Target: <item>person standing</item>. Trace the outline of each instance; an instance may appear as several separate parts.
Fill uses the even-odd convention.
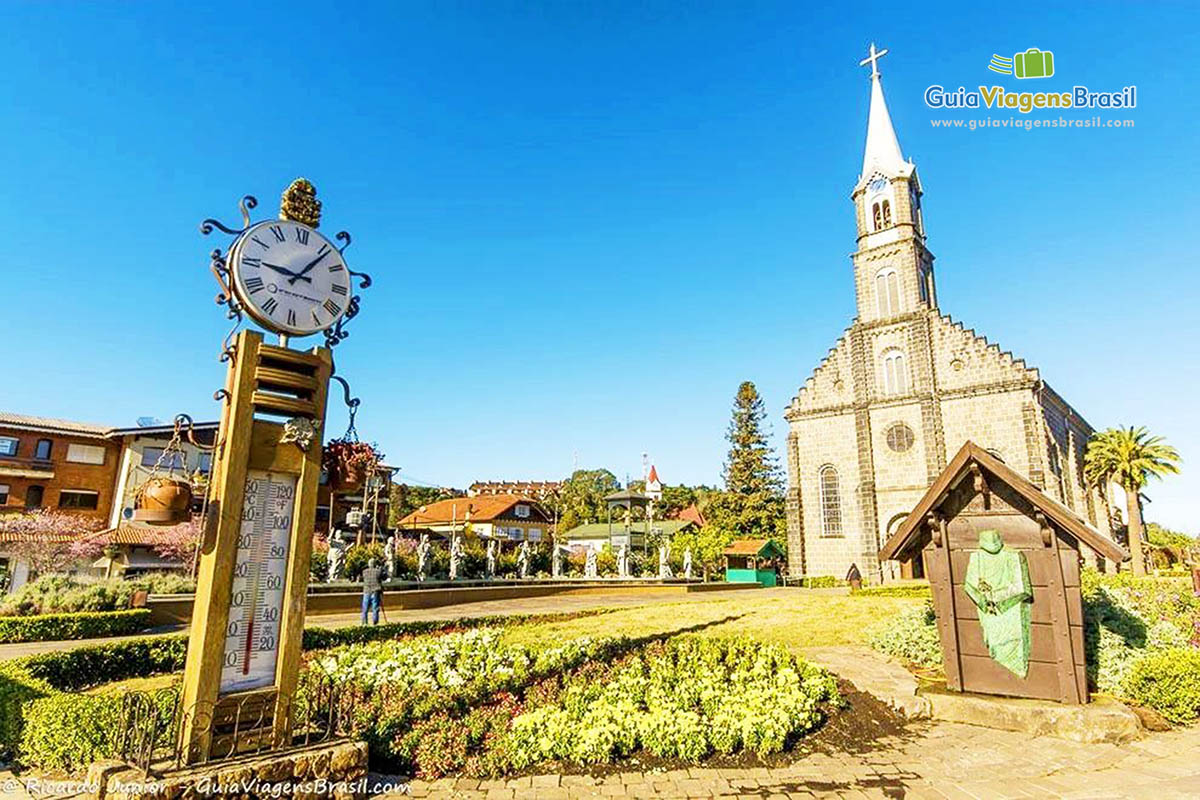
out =
[[[381,572],[376,560],[371,558],[362,574],[363,588],[361,611],[361,624],[367,625],[368,609],[372,612],[372,625],[378,625],[382,598]]]

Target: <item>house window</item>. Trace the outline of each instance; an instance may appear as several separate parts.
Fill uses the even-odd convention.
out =
[[[898,350],[892,350],[885,353],[882,360],[883,380],[884,395],[895,395],[907,392],[909,383],[907,369],[904,354]]]
[[[6,484],[0,484],[0,505],[7,505],[10,491],[10,486]]]
[[[874,203],[872,206],[872,213],[873,231],[879,231],[882,227],[882,221],[881,208],[879,203]]]
[[[44,487],[39,485],[32,485],[26,488],[25,495],[25,509],[34,509],[42,507],[44,495]]]
[[[39,439],[35,445],[34,460],[46,461],[50,460],[53,444],[51,439]]]
[[[143,450],[141,462],[142,466],[154,468],[156,466],[166,469],[181,469],[185,468],[184,453],[177,451],[173,452],[159,464],[159,460],[163,455],[166,448],[156,447],[147,447]]]
[[[514,509],[516,518],[528,518],[530,514],[530,506],[523,504],[518,504]]]
[[[12,437],[0,437],[0,456],[16,457],[18,451],[19,439]]]
[[[70,489],[60,490],[58,508],[81,509],[94,509],[98,508],[98,492],[90,490]]]
[[[102,446],[78,444],[73,443],[68,445],[66,460],[69,462],[86,464],[101,465],[105,463],[106,450]]]
[[[892,214],[889,200],[882,200],[882,209],[883,227],[889,227],[892,223]]]
[[[912,446],[915,440],[915,436],[911,428],[902,422],[898,422],[889,427],[886,432],[886,438],[888,446],[893,452],[902,453],[908,451]]]
[[[895,269],[889,267],[881,270],[877,273],[875,278],[877,303],[878,312],[881,317],[886,317],[901,312],[898,282],[898,275]]]
[[[839,479],[837,471],[832,465],[826,465],[819,471],[820,487],[820,499],[822,515],[822,535],[829,537],[838,537],[842,535],[841,509]]]

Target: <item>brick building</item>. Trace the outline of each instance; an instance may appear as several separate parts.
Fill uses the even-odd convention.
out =
[[[844,577],[852,563],[874,581],[895,567],[878,563],[877,551],[965,441],[973,439],[1105,534],[1111,535],[1107,498],[1084,484],[1082,459],[1092,427],[1042,379],[1037,369],[945,315],[938,309],[933,256],[927,247],[921,185],[914,163],[903,159],[883,95],[878,70],[872,69],[867,141],[861,173],[851,193],[856,216],[857,248],[853,255],[857,316],[802,386],[784,414],[789,426],[787,446],[789,571],[793,575]],[[904,575],[920,570],[920,565],[905,565]]]
[[[58,509],[85,517],[106,520],[112,508],[121,444],[106,437],[109,427],[70,421],[0,412],[0,514],[45,508]],[[0,543],[0,585],[12,590],[20,587],[29,577],[29,565],[18,555],[19,543],[8,537]]]

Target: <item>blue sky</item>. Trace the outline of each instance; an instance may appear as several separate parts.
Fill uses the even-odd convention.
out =
[[[226,328],[207,267],[208,240],[195,227],[206,215],[237,222],[236,198],[252,192],[273,215],[280,190],[298,174],[314,180],[325,205],[324,229],[352,231],[349,264],[376,278],[336,362],[363,400],[358,429],[419,482],[463,485],[476,478],[555,478],[579,464],[637,476],[647,450],[667,483],[718,481],[730,404],[738,382],[754,379],[767,400],[777,445],[783,440],[782,409],[854,314],[850,262],[855,233],[848,194],[861,165],[869,85],[859,61],[871,40],[891,49],[880,68],[902,149],[919,164],[942,309],[1027,360],[1095,425],[1143,424],[1171,440],[1188,460],[1184,475],[1151,488],[1150,517],[1197,533],[1200,437],[1192,411],[1200,384],[1196,359],[1200,290],[1192,244],[1197,188],[1194,7],[1188,4],[1039,6],[1026,15],[1005,6],[856,4],[856,13],[791,3],[485,3],[327,5],[258,3],[188,9],[172,4],[6,4],[0,197],[7,349],[0,408],[121,424],[182,411],[212,419],[224,370],[215,357]],[[921,101],[927,85],[1029,84],[986,71],[988,58],[1036,46],[1055,52],[1058,86],[1139,87],[1134,130],[934,130],[931,111]],[[345,413],[335,408],[328,429],[340,433]]]

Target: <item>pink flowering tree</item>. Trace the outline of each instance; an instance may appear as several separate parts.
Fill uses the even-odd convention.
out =
[[[104,526],[103,520],[68,513],[52,509],[38,509],[26,512],[0,516],[0,531],[9,535],[10,541],[5,545],[17,558],[28,562],[33,572],[40,574],[62,571],[80,558],[73,546],[81,537],[99,530]]]

